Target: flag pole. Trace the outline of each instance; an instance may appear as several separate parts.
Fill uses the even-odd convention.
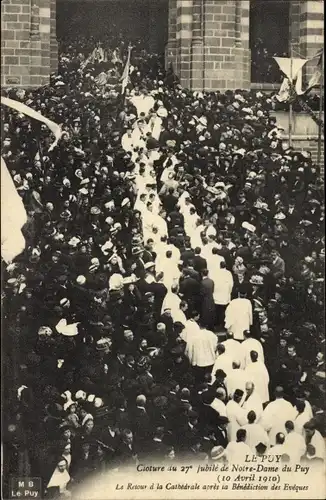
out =
[[[291,58],[290,65],[290,97],[289,118],[289,146],[292,147],[292,130],[293,114],[292,95],[291,97],[292,92],[293,80],[293,44],[291,39],[290,44],[290,60]]]
[[[322,140],[322,120],[324,89],[324,77],[323,73],[324,69],[324,48],[322,53],[321,60],[321,70],[320,89],[320,93],[319,114],[319,118],[318,139],[318,146],[317,163],[320,168],[321,164],[321,160]]]

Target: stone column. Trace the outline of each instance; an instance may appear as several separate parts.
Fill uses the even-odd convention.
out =
[[[17,87],[36,87],[44,85],[49,82],[50,69],[50,0],[2,0],[1,5],[2,27],[2,54],[1,83],[4,86]]]
[[[29,58],[30,54],[29,47],[31,31],[31,2],[28,0],[22,0],[18,3],[10,0],[2,0],[1,5],[1,42],[2,46],[1,53],[1,85],[4,86],[14,87],[29,86]]]
[[[168,40],[166,48],[166,55],[165,59],[166,63],[166,69],[172,64],[175,70],[176,52],[176,27],[177,5],[177,0],[169,0],[168,9]]]
[[[203,90],[204,86],[204,71],[203,48],[202,25],[202,0],[193,0],[192,17],[192,31],[191,54],[191,89],[196,90]]]
[[[187,88],[190,88],[191,76],[191,52],[192,30],[192,14],[193,0],[177,0],[177,14],[176,37],[176,66],[175,70],[177,75],[179,76],[181,85]]]
[[[324,30],[323,25],[324,15],[324,4],[323,0],[303,0],[299,2],[300,4],[300,49],[299,51],[302,57],[309,58],[315,55],[324,45]],[[307,83],[314,72],[316,65],[316,60],[307,63],[303,69],[303,80]]]
[[[213,0],[207,0],[203,2],[205,7],[204,18],[205,73],[205,85],[206,89],[216,90],[239,89],[250,89],[250,61],[249,38],[249,8],[250,4],[249,0],[220,0],[216,2]]]
[[[58,45],[56,31],[56,0],[50,0],[50,65],[51,73],[56,73],[58,69]]]

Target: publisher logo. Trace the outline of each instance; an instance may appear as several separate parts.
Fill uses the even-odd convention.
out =
[[[41,499],[41,478],[24,477],[22,478],[10,478],[10,482],[9,499]]]

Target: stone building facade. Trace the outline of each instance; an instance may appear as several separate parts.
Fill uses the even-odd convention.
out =
[[[1,85],[12,87],[38,87],[48,83],[51,72],[55,72],[57,68],[57,62],[56,17],[56,0],[2,0],[1,7]]]
[[[172,64],[181,81],[183,86],[196,90],[223,90],[240,88],[249,90],[251,83],[250,71],[251,59],[249,40],[250,16],[250,0],[169,0],[168,40],[166,52],[166,58],[167,64]],[[297,54],[304,58],[308,58],[314,55],[323,45],[323,33],[324,5],[323,0],[291,0],[289,18],[289,40]],[[311,76],[315,62],[307,63],[303,76],[306,81]]]

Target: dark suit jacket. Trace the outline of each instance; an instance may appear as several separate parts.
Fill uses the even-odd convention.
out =
[[[198,281],[196,279],[189,277],[187,277],[181,281],[180,286],[180,292],[183,296],[186,301],[190,300],[192,302],[197,302],[200,289],[200,285]]]

